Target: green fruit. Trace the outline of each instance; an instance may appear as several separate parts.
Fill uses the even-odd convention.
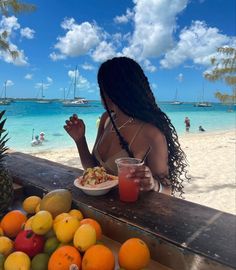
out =
[[[44,246],[44,253],[48,253],[46,254],[51,255],[58,247],[60,243],[58,239],[55,237],[51,237],[47,239]]]
[[[5,259],[4,255],[0,253],[0,270],[4,270],[4,263]]]
[[[31,266],[31,270],[47,270],[48,268],[49,255],[44,253],[40,253],[38,254],[32,259]]]
[[[52,214],[53,218],[62,213],[68,213],[71,208],[72,199],[72,195],[71,192],[65,189],[56,189],[46,194],[42,199],[40,203],[40,210],[44,210],[48,211]]]
[[[53,237],[55,237],[55,233],[53,229],[54,228],[51,229],[43,236],[47,239]]]

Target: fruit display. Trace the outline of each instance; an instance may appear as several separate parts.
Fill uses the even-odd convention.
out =
[[[102,228],[98,221],[92,218],[84,217],[83,213],[77,209],[71,209],[71,193],[68,197],[69,190],[56,190],[48,193],[42,198],[35,196],[27,197],[22,203],[22,210],[12,210],[5,214],[0,221],[1,234],[0,237],[0,270],[7,270],[92,270],[140,270],[147,269],[150,259],[150,253],[148,247],[142,239],[134,238],[130,238],[120,246],[119,251],[115,253],[109,243],[103,244]],[[65,212],[62,211],[62,204],[57,201],[61,198],[63,202],[68,204],[63,209]],[[40,209],[36,211],[37,204],[40,204]],[[54,206],[56,200],[58,205]],[[119,263],[119,267],[115,266]]]

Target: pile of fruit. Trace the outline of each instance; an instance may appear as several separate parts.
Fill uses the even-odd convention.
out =
[[[71,209],[71,204],[72,200],[70,192],[63,189],[59,189],[48,193],[42,198],[35,196],[27,197],[23,202],[22,207],[24,211],[18,210],[13,210],[4,215],[0,223],[0,270],[115,270],[115,256],[110,248],[102,243],[102,229],[100,225],[96,220],[89,218],[84,218],[82,213],[77,209]],[[118,253],[118,259],[120,270],[138,270],[145,269],[149,263],[150,259],[150,255],[148,247],[141,239],[135,238],[131,238],[122,244]]]

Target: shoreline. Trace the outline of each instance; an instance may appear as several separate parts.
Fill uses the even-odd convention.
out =
[[[187,157],[189,175],[191,179],[189,183],[185,183],[184,194],[183,196],[186,200],[213,208],[236,215],[236,196],[235,192],[236,176],[236,153],[236,129],[233,130],[196,133],[186,133],[179,136],[179,139],[181,146]],[[32,153],[24,152],[30,155],[60,163],[65,165],[82,169],[82,167],[76,146],[63,149],[59,149]],[[88,148],[92,149],[93,145],[91,143]]]

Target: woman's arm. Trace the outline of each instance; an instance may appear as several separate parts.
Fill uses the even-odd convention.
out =
[[[93,167],[97,165],[96,159],[93,156],[90,152],[88,148],[87,142],[85,136],[85,126],[83,120],[79,119],[77,115],[75,114],[72,116],[67,120],[66,119],[66,124],[64,128],[74,141],[76,144],[79,154],[83,168],[85,169],[89,167]]]
[[[150,152],[146,159],[145,165],[138,167],[137,169],[130,172],[129,177],[140,184],[140,189],[144,191],[148,191],[152,190],[170,195],[171,193],[171,189],[170,182],[168,178],[169,174],[168,161],[168,152],[167,143],[165,137],[158,129],[154,128],[147,127],[146,132],[147,132],[146,141],[146,146],[148,145],[152,147]],[[134,151],[135,153],[135,149],[131,149]]]

